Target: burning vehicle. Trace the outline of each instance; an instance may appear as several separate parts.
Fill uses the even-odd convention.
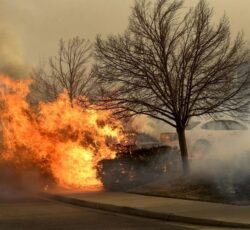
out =
[[[141,133],[139,134],[135,134],[134,139],[134,143],[124,149],[117,154],[116,158],[112,159],[105,159],[99,162],[97,169],[97,176],[102,182],[106,190],[119,191],[125,191],[133,187],[150,182],[154,180],[158,179],[162,176],[173,170],[173,164],[176,168],[176,162],[179,160],[176,151],[169,146],[146,134]]]

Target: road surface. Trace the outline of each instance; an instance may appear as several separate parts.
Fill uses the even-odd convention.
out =
[[[182,227],[171,223],[160,221],[118,214],[75,206],[54,201],[47,200],[35,197],[26,197],[10,198],[0,198],[0,229],[3,230],[74,230],[82,229],[95,230],[99,229],[104,230],[111,230],[115,229],[124,230],[128,229],[145,230],[158,230],[162,229],[167,230],[186,230],[191,228]]]

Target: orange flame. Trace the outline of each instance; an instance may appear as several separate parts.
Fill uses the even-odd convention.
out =
[[[40,103],[38,108],[32,108],[27,101],[26,98],[29,92],[29,81],[14,81],[6,77],[0,76],[0,116],[2,135],[2,149],[1,160],[10,161],[23,168],[31,164],[37,165],[42,170],[51,173],[57,184],[62,187],[87,189],[92,188],[99,188],[102,184],[96,177],[96,166],[99,161],[106,158],[110,159],[115,157],[116,151],[108,144],[111,142],[118,143],[124,140],[123,128],[122,123],[112,117],[110,112],[91,109],[84,109],[75,101],[71,104],[66,92],[62,93],[55,102],[47,103]]]

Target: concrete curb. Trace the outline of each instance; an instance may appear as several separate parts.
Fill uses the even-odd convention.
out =
[[[239,228],[250,229],[250,224],[231,222],[212,220],[201,218],[196,218],[177,215],[169,213],[162,213],[156,212],[140,209],[123,206],[119,206],[110,204],[106,204],[78,199],[55,194],[41,193],[42,196],[51,199],[67,203],[74,205],[85,207],[96,209],[124,214],[147,218],[163,220],[167,221],[180,222],[189,224],[193,224],[209,226],[224,227],[235,228]]]

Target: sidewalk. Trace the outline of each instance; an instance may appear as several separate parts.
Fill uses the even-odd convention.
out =
[[[99,209],[132,215],[140,216],[150,218],[194,224],[226,227],[245,228],[250,229],[250,206],[242,206],[222,204],[205,202],[185,200],[167,198],[147,196],[132,194],[128,193],[108,192],[78,193],[56,192],[42,193],[48,198],[70,203],[76,205]]]

